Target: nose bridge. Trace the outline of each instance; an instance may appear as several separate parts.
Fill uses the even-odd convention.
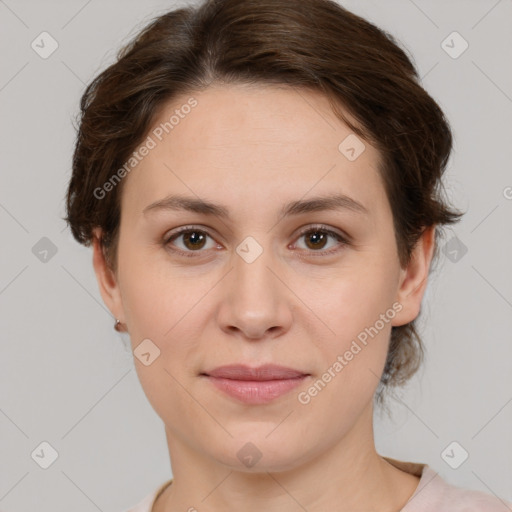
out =
[[[290,309],[287,305],[286,289],[274,274],[279,272],[275,269],[277,260],[271,249],[270,237],[265,238],[266,242],[261,243],[254,237],[248,236],[237,246],[233,255],[233,270],[230,274],[230,283],[227,294],[223,296],[219,319],[222,328],[232,331],[234,329],[242,331],[247,337],[254,338],[262,337],[270,328],[274,331],[278,328],[288,328],[291,320]]]
[[[258,299],[263,300],[270,308],[275,301],[276,286],[274,274],[268,269],[275,266],[275,257],[272,253],[270,241],[270,237],[266,237],[264,242],[262,236],[258,237],[261,243],[254,236],[248,236],[236,247],[236,254],[234,258],[234,283],[239,301],[243,301],[248,307],[252,308],[258,304]]]

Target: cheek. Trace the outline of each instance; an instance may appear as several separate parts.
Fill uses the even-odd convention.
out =
[[[315,417],[322,417],[337,431],[341,431],[355,422],[362,409],[372,398],[378,385],[387,357],[392,320],[394,315],[392,287],[386,279],[377,280],[375,275],[366,274],[358,279],[354,278],[334,282],[322,300],[313,297],[311,303],[319,306],[315,312],[329,327],[332,332],[315,337],[315,332],[309,332],[311,339],[321,340],[314,343],[320,354],[318,373],[308,388],[304,389],[299,399],[303,412]],[[326,333],[326,327],[319,321],[316,327],[318,333]]]
[[[386,360],[393,318],[396,314],[399,306],[394,302],[396,294],[396,285],[394,273],[390,268],[376,263],[373,266],[369,264],[360,269],[352,268],[344,274],[331,279],[309,296],[308,303],[312,305],[315,316],[322,320],[317,322],[317,328],[319,332],[327,333],[317,345],[322,354],[323,369],[337,375],[333,388],[348,386],[350,389],[357,385],[369,386],[369,390],[376,386]],[[329,374],[324,377],[329,380]]]
[[[205,322],[212,313],[206,309],[209,305],[207,298],[208,293],[215,285],[216,276],[210,275],[197,276],[185,269],[179,269],[151,259],[151,255],[143,251],[125,251],[119,270],[119,279],[124,310],[130,334],[132,349],[137,357],[137,348],[145,340],[149,340],[156,345],[159,355],[152,364],[158,371],[146,371],[141,363],[135,360],[141,381],[150,390],[154,379],[169,380],[170,376],[165,373],[166,369],[178,377],[178,373],[193,372],[193,368],[187,369],[187,364],[194,359],[194,355],[200,348],[201,333]]]
[[[397,293],[396,273],[393,269],[377,262],[367,261],[363,264],[346,268],[340,273],[333,275],[307,292],[308,302],[318,317],[324,319],[334,333],[336,337],[344,339],[357,336],[359,332],[374,324],[392,305]],[[302,286],[308,286],[308,282],[304,282]]]
[[[120,273],[120,279],[123,283],[122,291],[124,308],[129,328],[135,368],[144,393],[158,415],[167,423],[177,409],[184,418],[191,414],[189,421],[193,421],[193,412],[197,413],[197,405],[183,389],[194,370],[190,365],[193,361],[197,350],[200,330],[196,323],[201,310],[199,300],[206,292],[202,286],[194,287],[193,282],[166,275],[154,267],[139,266],[134,257],[127,257],[125,261],[124,275]]]
[[[187,293],[191,286],[176,278],[176,274],[170,275],[171,267],[159,262],[164,250],[156,247],[146,248],[138,246],[136,241],[126,235],[126,239],[121,238],[119,248],[119,280],[123,306],[131,332],[133,338],[151,338],[160,339],[179,319],[184,314],[183,307]]]

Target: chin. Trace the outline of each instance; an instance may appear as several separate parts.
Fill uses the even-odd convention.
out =
[[[304,445],[304,439],[297,439],[295,443],[290,437],[286,435],[286,444],[284,438],[276,433],[269,434],[268,428],[261,432],[253,431],[245,436],[236,436],[224,445],[216,444],[216,451],[210,455],[219,462],[232,470],[251,473],[272,472],[279,472],[291,470],[295,468],[312,456],[310,452]]]

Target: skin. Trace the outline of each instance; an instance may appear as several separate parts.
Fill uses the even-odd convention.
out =
[[[134,350],[147,337],[160,349],[160,356],[148,367],[135,358],[135,365],[144,393],[164,423],[173,472],[173,482],[155,503],[154,511],[258,511],[396,511],[403,507],[418,485],[419,478],[393,467],[376,452],[373,431],[373,397],[385,364],[391,327],[406,324],[418,316],[434,248],[433,228],[424,232],[406,269],[400,267],[394,235],[391,211],[378,170],[380,154],[370,144],[355,161],[349,161],[337,147],[352,132],[332,111],[326,98],[319,93],[274,86],[217,85],[193,94],[199,104],[126,176],[122,193],[117,272],[108,269],[97,238],[93,244],[93,262],[102,296],[113,315],[125,324]],[[270,362],[295,368],[311,374],[299,388],[264,405],[246,405],[222,393],[198,374],[223,364],[244,363],[254,366]],[[333,379],[307,404],[300,404],[297,393],[308,389],[350,346],[359,333],[376,322],[396,301],[403,307]],[[345,210],[311,212],[280,219],[279,210],[287,202],[335,192],[345,194],[366,206],[368,214]],[[230,211],[231,221],[200,213],[169,210],[143,214],[144,207],[173,193],[220,203]],[[300,229],[319,224],[351,238],[346,246],[331,236],[320,244]],[[209,235],[202,244],[188,242],[180,235],[166,246],[165,241],[178,227],[190,225]],[[248,235],[255,239],[264,252],[249,264],[235,250]],[[247,442],[253,443],[263,455],[253,467],[244,466],[236,454]],[[168,119],[191,96],[184,96],[168,104],[154,126]],[[189,258],[172,252],[171,247],[194,254]],[[317,254],[337,247],[338,252],[322,256]]]

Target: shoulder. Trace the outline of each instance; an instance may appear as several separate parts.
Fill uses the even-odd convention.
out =
[[[151,512],[154,504],[159,495],[172,483],[172,479],[171,479],[160,486],[145,497],[138,503],[134,506],[125,512]]]
[[[148,495],[142,500],[138,503],[126,511],[127,512],[151,512],[152,506],[156,498],[156,492],[154,491]]]
[[[497,496],[480,491],[467,489],[450,484],[429,466],[425,465],[423,470],[418,488],[403,509],[404,512],[512,512],[512,503],[506,501]]]
[[[388,462],[401,470],[419,477],[420,481],[415,491],[400,512],[512,512],[512,503],[492,494],[458,487],[449,483],[427,464],[403,461],[386,457],[382,457]]]

